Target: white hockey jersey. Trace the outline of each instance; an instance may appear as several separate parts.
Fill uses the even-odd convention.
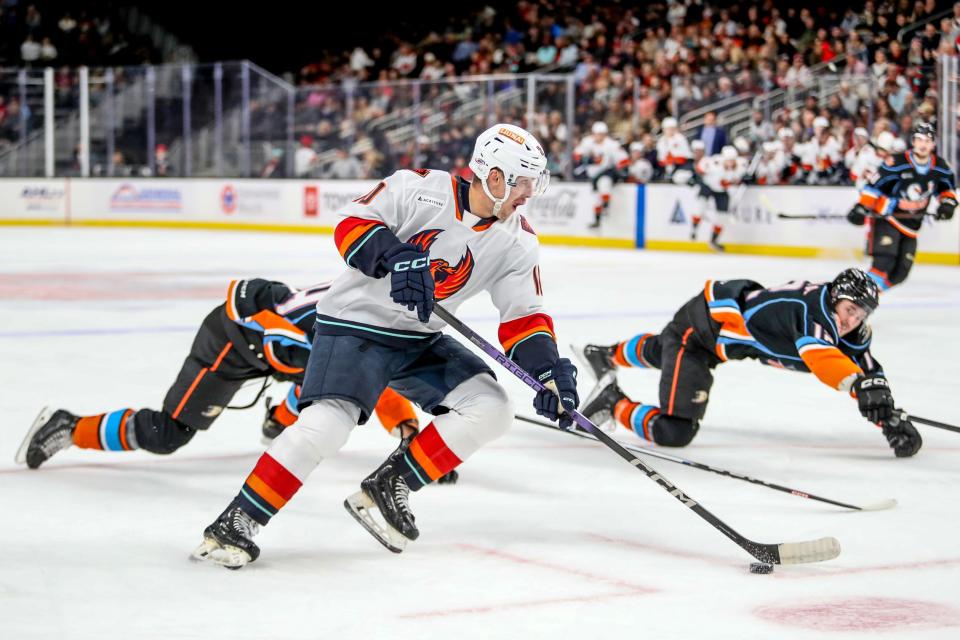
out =
[[[693,154],[687,139],[681,132],[676,132],[669,136],[664,135],[657,142],[657,158],[660,165],[664,167],[666,174],[670,175],[676,167],[684,164],[692,160]]]
[[[435,298],[453,313],[467,299],[487,290],[500,314],[500,341],[508,355],[521,342],[540,334],[555,340],[551,318],[544,313],[538,258],[539,243],[534,231],[518,211],[505,221],[481,218],[467,210],[469,183],[441,170],[400,170],[379,183],[372,191],[348,204],[342,211],[333,239],[350,269],[334,280],[328,292],[317,306],[317,332],[326,334],[363,336],[375,341],[398,345],[429,338],[446,325],[436,314],[424,325],[415,313],[393,302],[390,296],[391,280],[381,260],[382,253],[399,242],[410,243],[429,253],[435,284]]]
[[[801,163],[804,169],[809,172],[812,181],[820,174],[828,174],[839,166],[842,160],[841,146],[837,138],[831,135],[822,143],[816,138],[811,139],[804,145],[804,149],[801,155]]]
[[[702,181],[711,190],[717,192],[727,191],[731,188],[741,183],[748,167],[747,159],[740,157],[736,158],[734,169],[727,169],[722,158],[719,154],[702,159],[700,165],[702,169]]]
[[[778,150],[770,156],[772,157],[762,156],[759,160],[756,171],[756,181],[758,185],[777,185],[782,184],[784,170],[786,166],[786,158],[783,150]]]
[[[858,151],[852,148],[848,151],[845,157],[845,163],[849,170],[851,179],[858,190],[871,183],[879,174],[879,168],[883,161],[876,152],[875,148],[870,144],[866,144]]]
[[[590,160],[586,170],[588,177],[592,179],[601,174],[612,169],[622,169],[627,167],[629,163],[629,158],[627,153],[617,141],[607,135],[601,143],[597,143],[592,135],[582,139],[574,151],[574,160],[579,163],[585,159]]]

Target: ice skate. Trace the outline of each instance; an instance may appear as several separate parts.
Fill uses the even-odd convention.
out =
[[[210,525],[204,530],[204,542],[190,555],[193,560],[211,562],[230,569],[239,569],[258,558],[261,549],[251,540],[259,531],[259,524],[238,506],[233,503]]]
[[[617,402],[625,396],[617,384],[614,371],[610,371],[600,380],[582,404],[581,413],[597,426],[607,431],[615,430],[615,423],[612,422],[614,409]]]
[[[15,456],[15,462],[19,464],[25,464],[32,469],[37,468],[56,453],[73,445],[72,436],[74,428],[80,418],[64,410],[57,410],[53,413],[45,406],[40,412],[22,442]]]
[[[583,347],[572,345],[571,346],[581,363],[587,366],[591,371],[597,381],[601,380],[607,373],[613,370],[613,365],[612,360],[615,348],[614,346],[605,346],[589,344]]]
[[[409,442],[405,442],[372,474],[362,481],[360,491],[348,497],[343,505],[359,523],[384,546],[395,553],[401,553],[408,542],[418,538],[419,532],[415,524],[415,519],[409,505],[409,488],[404,480],[396,471],[396,463],[406,452]],[[382,521],[373,516],[375,511],[379,511]]]

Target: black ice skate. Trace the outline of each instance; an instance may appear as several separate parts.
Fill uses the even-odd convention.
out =
[[[405,481],[396,471],[396,464],[406,452],[410,440],[405,440],[395,452],[373,473],[361,482],[361,490],[344,500],[344,507],[365,529],[386,547],[395,553],[402,553],[408,541],[416,540],[419,534],[412,511],[409,506],[409,488]],[[373,517],[374,509],[380,512],[382,523]]]
[[[602,379],[587,397],[582,406],[581,413],[597,426],[602,427],[612,420],[614,409],[618,401],[625,397],[612,374],[610,374]]]
[[[262,426],[262,438],[261,440],[263,444],[269,444],[278,436],[282,433],[285,428],[281,423],[274,419],[274,410],[269,405],[270,401],[268,397],[267,402],[267,411]]]
[[[582,362],[589,366],[597,381],[600,381],[609,372],[613,370],[613,366],[612,359],[614,354],[615,346],[588,345],[580,349],[574,347],[574,352],[578,354]]]
[[[234,503],[233,503],[210,525],[204,530],[204,541],[191,555],[192,560],[207,561],[232,569],[239,569],[258,558],[261,549],[251,540],[259,531],[259,524]]]
[[[450,471],[446,474],[437,479],[437,484],[456,484],[459,479],[459,472],[455,469]]]
[[[26,463],[29,468],[35,469],[56,453],[73,445],[72,433],[80,418],[64,410],[58,410],[52,413],[49,408],[45,407],[40,412],[26,435],[15,456],[15,462],[19,464]]]
[[[719,233],[715,232],[714,231],[709,242],[709,246],[716,251],[721,252],[725,252],[725,246],[718,241]]]

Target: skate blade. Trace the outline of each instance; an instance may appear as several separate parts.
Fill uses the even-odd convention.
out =
[[[363,527],[386,548],[395,553],[400,553],[405,549],[408,539],[386,522],[380,523],[372,515],[372,511],[378,511],[374,501],[366,495],[362,490],[346,498],[343,506],[354,518]]]
[[[585,344],[577,344],[571,343],[569,346],[574,355],[579,366],[577,371],[588,371],[591,378],[596,379],[595,373],[591,364],[584,355]],[[605,374],[600,378],[602,379],[608,374]]]
[[[616,371],[612,370],[604,374],[596,384],[580,403],[580,407],[585,407],[592,403],[595,398],[608,386],[612,383],[616,381]],[[597,423],[596,426],[609,433],[616,431],[617,424],[614,419],[611,410],[611,415],[601,423]]]
[[[26,454],[33,437],[40,428],[51,418],[53,411],[48,407],[43,407],[35,419],[19,447],[15,455],[15,464],[26,465]]]
[[[212,538],[207,538],[191,553],[190,560],[196,562],[208,562],[234,570],[242,568],[251,561],[251,557],[246,551],[231,545],[222,545]]]

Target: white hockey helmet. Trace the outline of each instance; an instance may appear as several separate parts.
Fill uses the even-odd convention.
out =
[[[876,138],[875,146],[879,149],[892,154],[895,144],[895,137],[890,131],[882,131]]]
[[[641,142],[635,141],[629,144],[629,149],[630,153],[638,152],[643,153],[645,150],[645,145]]]
[[[734,139],[733,144],[734,147],[739,153],[744,154],[749,153],[750,149],[750,143],[744,136],[739,136]]]
[[[891,145],[892,151],[894,153],[902,153],[906,151],[907,145],[905,141],[901,138],[895,137]]]
[[[691,141],[691,149],[695,151],[698,150],[704,151],[706,147],[705,142],[699,139]]]
[[[678,122],[676,118],[672,117],[667,117],[662,120],[661,127],[664,130],[670,129],[674,129],[678,128]]]
[[[736,160],[739,156],[736,147],[731,145],[727,145],[722,148],[720,155],[723,160]]]
[[[819,116],[814,119],[812,124],[814,130],[820,130],[824,129],[829,128],[830,124],[829,120],[825,117]]]
[[[853,136],[865,139],[869,139],[869,134],[867,130],[862,127],[858,127],[854,129]]]
[[[762,149],[765,154],[769,154],[779,152],[782,148],[782,144],[778,141],[767,141],[762,143]]]
[[[781,139],[791,138],[795,138],[796,136],[795,132],[790,128],[788,127],[784,127],[778,130],[778,137]]]
[[[609,131],[608,127],[605,122],[601,121],[597,121],[592,125],[591,129],[591,133],[595,135],[606,135]]]
[[[546,167],[547,159],[543,148],[539,142],[531,133],[520,127],[511,124],[499,123],[489,128],[478,136],[469,165],[476,177],[480,179],[484,194],[494,202],[493,215],[497,217],[504,202],[508,199],[511,189],[516,187],[520,178],[528,178],[532,180],[532,188],[531,197],[542,195],[549,184],[550,174]],[[491,193],[487,184],[487,178],[495,167],[503,173],[505,180],[505,191],[502,198],[497,198]]]

